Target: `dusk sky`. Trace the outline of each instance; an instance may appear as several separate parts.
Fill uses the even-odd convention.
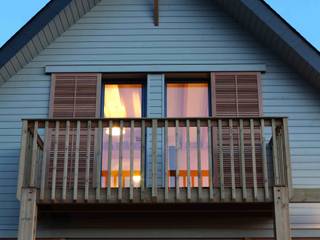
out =
[[[266,0],[267,3],[275,10],[313,45],[320,51],[320,0]],[[12,36],[31,18],[44,6],[50,1],[48,0],[13,0],[7,1],[1,1],[1,6],[2,12],[0,16],[0,47]]]

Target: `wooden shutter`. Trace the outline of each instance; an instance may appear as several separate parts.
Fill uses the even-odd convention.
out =
[[[211,79],[212,91],[212,111],[214,117],[242,117],[246,118],[253,117],[260,117],[262,112],[261,105],[260,82],[260,73],[212,73]],[[223,144],[224,166],[224,182],[226,187],[231,187],[231,171],[230,148],[230,143],[229,128],[223,127]],[[253,187],[252,164],[250,133],[250,128],[244,128],[244,143],[245,153],[246,179],[247,187]],[[255,132],[256,167],[258,186],[263,186],[263,175],[261,145],[261,139],[260,128],[256,127]],[[240,154],[239,129],[234,128],[233,140],[234,144],[235,177],[236,184],[237,188],[241,186]],[[218,151],[217,136],[214,140],[215,144],[214,148],[216,160],[218,158]],[[219,169],[219,159],[216,163],[216,168]],[[218,130],[214,129],[214,135],[216,136]],[[218,178],[216,178],[214,182],[218,183]],[[216,176],[218,176],[217,169],[216,171]]]
[[[96,118],[100,117],[100,95],[101,79],[100,74],[71,74],[53,74],[52,77],[49,116],[50,118],[59,119],[67,119]],[[57,189],[62,187],[65,150],[66,128],[60,128],[59,130],[58,151],[56,185]],[[80,129],[80,136],[79,161],[79,188],[84,187],[87,141],[87,129]],[[70,128],[69,137],[68,166],[68,187],[73,182],[76,138],[76,123]],[[55,142],[55,128],[50,129],[49,137],[50,141],[49,178],[49,185],[51,182],[51,178],[53,163],[53,155]],[[92,136],[91,159],[90,167],[92,170],[94,155],[94,136]]]

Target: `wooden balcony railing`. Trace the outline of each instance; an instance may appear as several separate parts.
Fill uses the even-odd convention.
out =
[[[287,118],[188,118],[94,119],[63,119],[23,120],[18,187],[17,195],[20,199],[21,188],[32,188],[37,190],[37,203],[106,203],[129,202],[273,202],[273,187],[282,186],[291,188],[290,163],[290,154],[288,141]]]

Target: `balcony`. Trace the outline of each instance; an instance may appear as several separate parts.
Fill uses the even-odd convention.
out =
[[[23,120],[19,173],[17,195],[20,200],[22,189],[35,189],[36,204],[75,204],[140,203],[255,203],[269,203],[274,201],[274,187],[291,187],[290,164],[290,156],[288,142],[287,119],[278,117],[263,117],[261,118],[174,118],[104,119],[63,119]]]

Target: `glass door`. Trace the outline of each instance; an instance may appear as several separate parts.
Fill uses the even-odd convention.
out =
[[[208,83],[204,82],[184,83],[186,82],[174,82],[170,83],[167,83],[167,96],[166,101],[167,117],[174,117],[178,118],[191,117],[201,118],[200,117],[209,117],[209,104]],[[185,127],[179,127],[178,132],[178,139],[176,139],[176,133],[175,128],[169,128],[168,133],[169,175],[169,187],[175,187],[176,177],[176,169],[179,168],[179,183],[180,187],[187,187],[187,151],[186,146],[187,140]],[[200,133],[200,137],[201,169],[202,177],[201,179],[203,187],[207,187],[209,183],[208,156],[208,141],[207,128],[201,126]],[[190,147],[191,187],[198,187],[198,178],[199,174],[198,169],[197,146],[197,131],[196,127],[190,127]],[[177,158],[179,162],[175,162]]]
[[[138,84],[108,83],[104,85],[104,118],[142,118],[142,94],[143,84]],[[113,127],[111,133],[108,128],[104,128],[103,135],[102,178],[102,187],[106,187],[108,183],[107,183],[109,171],[111,172],[111,181],[110,185],[114,188],[119,187],[119,159],[120,127]],[[122,163],[122,187],[129,187],[130,181],[130,138],[131,132],[130,128],[123,128]],[[140,158],[141,152],[140,148],[141,144],[141,132],[140,128],[134,128],[134,160],[133,183],[134,187],[139,187],[141,178],[140,169]],[[112,150],[111,169],[108,169],[108,144],[110,133],[112,136]]]

